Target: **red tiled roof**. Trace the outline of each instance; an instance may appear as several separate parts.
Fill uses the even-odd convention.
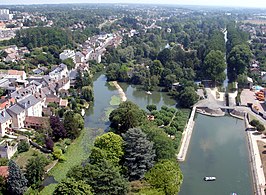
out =
[[[7,178],[9,173],[8,170],[8,166],[0,166],[0,176]]]

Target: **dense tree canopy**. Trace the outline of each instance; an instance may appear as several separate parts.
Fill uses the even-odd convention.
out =
[[[72,178],[68,178],[59,183],[56,188],[53,194],[56,195],[72,195],[76,194],[85,195],[93,195],[91,186],[87,184],[83,181],[81,180],[77,181]]]
[[[106,153],[106,157],[108,160],[116,165],[118,165],[119,162],[124,154],[123,145],[123,141],[122,137],[118,135],[111,132],[107,132],[109,133],[104,134],[101,136],[97,137],[95,141],[94,146],[99,148],[102,150]]]
[[[129,128],[131,128],[139,126],[146,120],[146,117],[144,111],[140,109],[137,105],[129,101],[128,101],[121,103],[118,108],[112,111],[109,117],[111,124],[110,126],[115,129],[115,131],[119,134],[126,132]]]
[[[153,149],[153,143],[148,140],[145,133],[142,132],[141,129],[137,128],[130,128],[124,135],[123,133],[123,138],[125,142],[125,147],[124,166],[126,166],[127,170],[127,174],[129,178],[129,180],[133,181],[134,180],[142,179],[146,171],[147,172],[153,165],[155,156],[155,152]]]
[[[8,188],[8,192],[12,195],[21,195],[26,191],[27,187],[27,180],[17,164],[12,160],[10,160],[8,165],[8,169],[9,173],[7,183]]]
[[[115,195],[119,194],[123,195],[126,194],[127,188],[127,183],[120,173],[120,169],[119,167],[115,167],[112,163],[105,159],[99,159],[98,163],[92,164],[87,164],[83,167],[80,167],[72,169],[68,174],[68,176],[73,178],[77,180],[82,180],[93,188],[93,192],[96,194]]]
[[[231,81],[235,81],[238,77],[238,75],[245,74],[249,65],[249,63],[251,59],[252,55],[249,46],[245,44],[241,44],[243,45],[236,45],[231,51],[228,56],[228,74],[229,78]]]
[[[215,82],[217,82],[222,83],[225,79],[225,72],[226,66],[225,62],[224,55],[222,52],[217,50],[218,51],[211,50],[207,55],[204,61],[203,67],[204,75],[204,79],[209,79]]]
[[[185,87],[181,92],[178,98],[179,104],[180,105],[183,107],[189,108],[190,107],[196,103],[198,101],[199,97],[195,91],[196,90],[192,87]]]
[[[64,121],[63,119],[64,126],[67,132],[67,137],[73,139],[77,138],[80,134],[81,131],[84,127],[84,120],[80,114],[79,113],[75,113],[72,111],[67,111],[64,115]]]
[[[40,155],[35,157],[29,160],[26,166],[26,171],[25,175],[29,185],[37,184],[37,188],[39,183],[41,182],[45,172],[44,169],[44,168],[47,164],[48,163],[47,159],[43,156]]]
[[[164,194],[169,195],[178,194],[180,187],[182,183],[183,179],[182,173],[177,162],[169,160],[163,160],[154,165],[154,166],[150,171],[146,173],[145,178],[151,186],[163,192]]]

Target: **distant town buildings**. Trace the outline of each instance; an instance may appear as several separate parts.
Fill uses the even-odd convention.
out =
[[[14,15],[10,14],[9,9],[0,9],[0,20],[2,20],[7,21],[12,20],[13,16]]]

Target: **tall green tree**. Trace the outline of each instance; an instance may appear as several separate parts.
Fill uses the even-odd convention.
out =
[[[204,61],[204,63],[202,69],[204,73],[204,79],[209,79],[215,82],[219,82],[219,83],[223,82],[226,76],[224,70],[225,72],[226,66],[224,58],[224,54],[221,51],[217,50],[218,51],[211,50],[207,55]]]
[[[81,131],[84,127],[84,120],[81,115],[72,111],[67,111],[64,115],[64,121],[63,119],[64,126],[67,132],[67,137],[73,139],[77,138],[80,134]]]
[[[247,68],[249,65],[252,55],[251,51],[248,45],[244,44],[240,44],[242,45],[236,45],[231,51],[228,56],[227,63],[228,61],[228,76],[230,81],[236,81],[236,80],[238,77],[238,75],[245,74],[246,74]]]
[[[199,97],[195,91],[196,90],[192,87],[185,87],[180,94],[177,100],[178,100],[180,105],[183,107],[189,108],[190,107],[196,103],[198,101]]]
[[[85,182],[81,180],[77,181],[72,178],[67,178],[58,184],[53,194],[56,195],[72,195],[76,194],[83,195],[93,195],[91,186],[85,183]]]
[[[124,133],[130,128],[136,127],[141,125],[146,119],[146,116],[144,111],[140,109],[137,105],[129,101],[128,101],[121,103],[118,108],[112,111],[109,117],[111,124],[110,126],[115,129],[115,132],[119,134]]]
[[[105,152],[107,156],[107,160],[108,160],[116,165],[118,165],[121,158],[124,154],[123,145],[123,140],[121,136],[116,134],[112,132],[109,132],[107,133],[97,137],[95,141],[94,146],[99,148]]]
[[[124,165],[127,169],[127,174],[129,178],[130,181],[142,179],[144,175],[153,165],[154,164],[155,152],[153,148],[153,143],[148,140],[145,133],[142,132],[141,129],[137,128],[130,128],[124,135],[123,133],[123,138],[125,142],[125,148]]]
[[[17,164],[12,160],[10,160],[8,165],[8,169],[9,173],[7,183],[8,188],[8,192],[12,195],[22,195],[27,189],[27,180]]]
[[[68,176],[73,178],[77,180],[82,180],[93,188],[93,192],[96,194],[111,195],[118,195],[116,194],[122,195],[126,194],[128,185],[126,180],[120,173],[120,168],[113,165],[114,164],[105,159],[99,159],[97,163],[93,164],[87,164],[83,167],[74,168],[69,171]]]
[[[183,176],[179,166],[176,161],[168,160],[163,160],[154,165],[154,166],[150,171],[145,174],[145,178],[150,185],[156,189],[157,189],[163,192],[167,195],[171,195],[178,194],[181,185],[183,180]]]
[[[82,88],[81,93],[81,97],[87,101],[93,101],[94,99],[93,88],[90,86],[85,86],[83,87]]]
[[[36,186],[37,188],[39,183],[41,182],[45,172],[44,167],[48,164],[48,160],[43,156],[36,156],[36,157],[29,159],[29,160],[26,166],[26,171],[25,175],[29,185],[34,185],[34,184],[38,185]]]

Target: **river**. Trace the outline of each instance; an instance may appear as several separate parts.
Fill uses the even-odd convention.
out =
[[[187,156],[187,160],[180,165],[184,176],[184,181],[181,188],[180,195],[226,195],[235,192],[241,195],[248,195],[252,194],[250,170],[248,159],[248,152],[245,138],[244,125],[243,121],[226,116],[216,118],[197,115],[194,129]],[[94,92],[95,100],[93,105],[91,105],[85,116],[85,124],[90,130],[95,129],[99,129],[107,130],[109,125],[107,113],[118,106],[109,104],[113,96],[120,97],[115,87],[111,86],[107,83],[105,75],[99,74],[94,81]],[[126,95],[127,99],[135,103],[145,110],[147,104],[156,104],[159,109],[163,105],[174,107],[176,102],[164,92],[153,92],[149,95],[138,86],[134,85],[129,85],[125,83],[119,83]],[[203,176],[216,176],[217,180],[213,182],[203,182]]]
[[[182,185],[180,195],[230,195],[230,193],[234,192],[241,195],[252,195],[252,182],[250,172],[249,160],[244,128],[244,121],[227,116],[223,117],[210,117],[201,115],[197,115],[194,129],[186,160],[186,161],[180,164],[184,175],[184,181]],[[207,182],[202,179],[206,176],[215,176],[218,180],[210,182]]]

